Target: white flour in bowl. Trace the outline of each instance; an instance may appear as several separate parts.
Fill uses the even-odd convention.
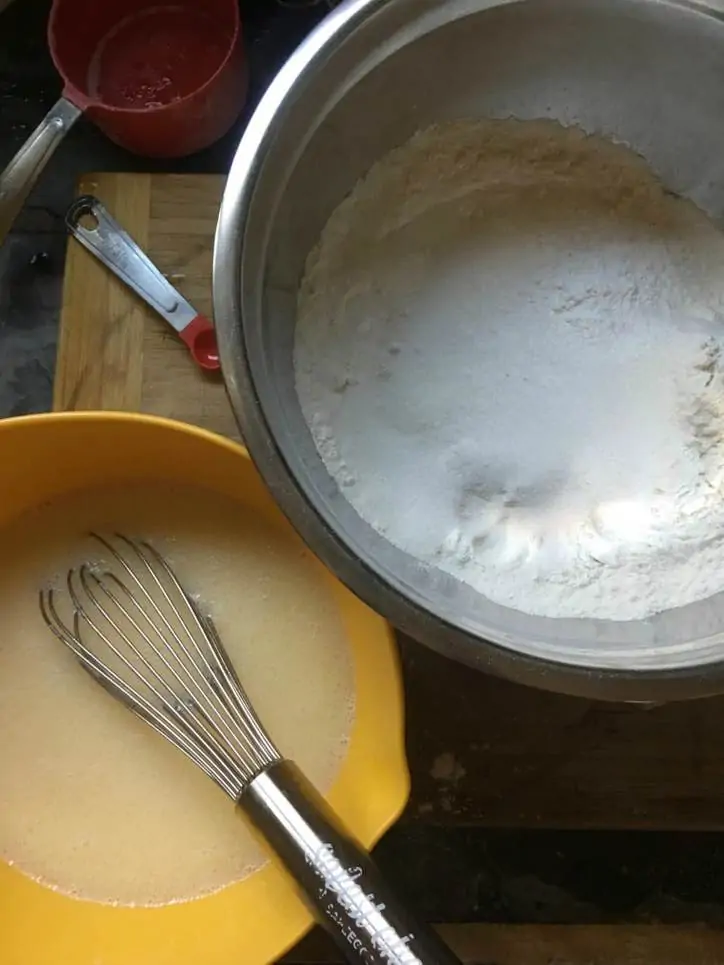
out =
[[[724,375],[724,238],[699,208],[668,193],[643,160],[628,149],[550,121],[460,121],[427,129],[377,163],[333,213],[307,263],[299,300],[294,359],[298,396],[322,459],[357,512],[396,546],[468,583],[494,602],[543,616],[633,619],[701,599],[724,589]]]

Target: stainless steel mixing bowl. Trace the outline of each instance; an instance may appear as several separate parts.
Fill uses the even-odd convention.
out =
[[[318,456],[295,394],[292,357],[296,294],[306,257],[333,209],[377,158],[420,128],[438,120],[474,116],[550,117],[619,139],[641,152],[671,188],[693,199],[719,223],[724,213],[724,2],[671,0],[352,0],[337,8],[293,55],[265,94],[238,148],[222,203],[214,260],[214,298],[223,370],[234,409],[250,452],[278,502],[312,548],[344,582],[392,622],[435,649],[472,666],[546,688],[606,699],[661,701],[724,691],[724,595],[640,621],[562,620],[528,616],[490,602],[451,577],[428,570],[373,531],[345,501]]]

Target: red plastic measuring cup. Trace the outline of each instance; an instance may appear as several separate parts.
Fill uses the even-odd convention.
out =
[[[86,113],[110,139],[134,153],[152,157],[176,157],[190,154],[211,144],[228,130],[244,106],[247,80],[237,0],[179,0],[173,4],[149,0],[54,0],[49,20],[48,37],[51,55],[64,83],[62,96],[0,176],[0,244],[51,154],[81,113]]]

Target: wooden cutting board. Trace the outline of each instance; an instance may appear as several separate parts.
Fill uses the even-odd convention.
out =
[[[724,829],[724,698],[656,708],[606,705],[535,691],[476,673],[442,658],[411,641],[401,638],[407,698],[408,752],[413,780],[412,800],[403,821],[419,828],[424,849],[424,827],[464,825],[519,828],[613,828]],[[54,401],[55,409],[115,409],[141,411],[176,418],[237,438],[238,434],[220,379],[202,375],[171,330],[78,244],[71,240],[68,246]],[[101,174],[84,176],[78,192],[96,194],[190,301],[201,311],[211,315],[210,283],[213,233],[224,179],[216,176]],[[684,929],[514,927],[485,925],[461,927],[449,936],[471,959],[528,965],[548,962],[671,963],[724,961],[722,937]],[[313,947],[293,961],[331,960]]]

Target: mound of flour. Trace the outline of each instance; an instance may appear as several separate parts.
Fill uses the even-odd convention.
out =
[[[623,147],[549,121],[460,121],[429,128],[379,161],[333,213],[309,259],[300,291],[295,346],[295,371],[299,399],[323,461],[359,514],[400,549],[463,580],[497,603],[543,616],[633,619],[702,599],[724,588],[724,238],[700,210],[668,193],[642,159]]]

